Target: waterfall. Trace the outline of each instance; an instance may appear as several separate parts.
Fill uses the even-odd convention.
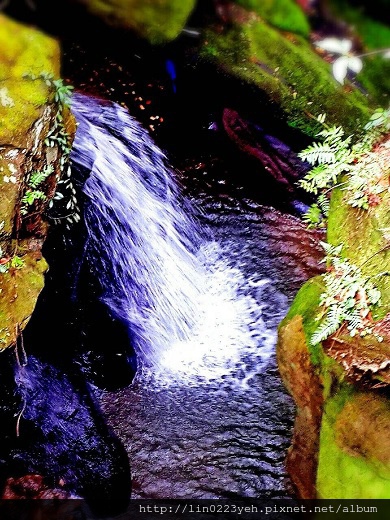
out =
[[[88,233],[87,252],[88,262],[100,281],[103,300],[115,317],[126,323],[139,360],[140,370],[147,371],[167,384],[179,377],[191,384],[224,376],[243,365],[243,349],[250,350],[258,360],[267,359],[273,350],[275,337],[266,328],[262,320],[260,302],[248,293],[245,276],[222,255],[219,245],[202,234],[193,209],[181,195],[165,156],[138,122],[117,104],[104,102],[75,93],[72,106],[78,125],[72,156],[72,163],[91,172],[83,188],[86,197],[85,218]],[[261,280],[256,282],[259,288],[266,282]]]

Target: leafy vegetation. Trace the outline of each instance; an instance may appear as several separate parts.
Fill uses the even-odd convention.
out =
[[[374,306],[380,303],[381,294],[369,278],[363,275],[361,269],[340,256],[343,245],[335,247],[322,242],[326,255],[325,260],[328,264],[328,269],[323,278],[325,289],[320,298],[320,306],[324,309],[317,318],[321,323],[311,338],[311,345],[316,345],[333,334],[345,323],[351,337],[358,335],[363,336],[370,334],[375,335],[371,313]],[[382,340],[381,336],[376,336],[378,340]]]
[[[322,142],[317,141],[298,154],[300,158],[310,163],[313,167],[304,178],[299,181],[299,185],[308,192],[318,196],[318,200],[304,216],[304,221],[311,227],[323,225],[329,208],[329,195],[333,187],[340,185],[348,194],[347,203],[353,207],[366,210],[380,202],[380,195],[389,188],[385,173],[387,167],[386,163],[380,155],[372,152],[372,148],[380,133],[379,128],[389,129],[390,125],[389,110],[377,109],[365,127],[365,134],[361,140],[353,143],[353,135],[346,136],[341,126],[329,126],[325,124],[325,115],[321,114],[317,119],[325,128],[316,135],[323,138]]]
[[[42,190],[38,189],[42,184],[54,171],[53,165],[47,165],[43,170],[39,171],[33,171],[29,176],[27,180],[27,188],[23,197],[21,201],[21,207],[20,211],[23,216],[27,215],[30,211],[31,207],[33,207],[36,201],[47,201],[47,196]]]
[[[356,73],[357,74],[362,70],[363,66],[362,58],[367,56],[376,55],[380,55],[386,58],[390,58],[390,48],[379,49],[357,55],[354,55],[352,51],[352,41],[348,39],[338,39],[334,37],[328,37],[323,40],[316,42],[316,46],[326,51],[340,56],[333,62],[332,68],[333,76],[339,83],[343,84],[348,72]]]
[[[318,196],[317,202],[311,206],[303,218],[309,227],[325,226],[325,220],[328,214],[330,194],[334,186],[346,192],[345,202],[350,206],[362,210],[367,210],[381,203],[381,195],[389,190],[388,167],[388,153],[378,153],[381,145],[374,147],[382,130],[388,130],[390,126],[389,116],[390,110],[378,109],[372,116],[361,139],[353,141],[353,135],[346,136],[342,127],[325,125],[325,114],[318,116],[317,121],[325,127],[318,135],[323,141],[313,143],[299,154],[300,158],[310,163],[313,167],[299,183],[308,192]],[[374,334],[373,322],[371,313],[374,307],[380,304],[381,293],[369,278],[362,273],[361,268],[340,255],[344,244],[333,245],[322,243],[326,254],[325,260],[329,268],[323,278],[325,289],[320,298],[321,313],[317,318],[321,323],[311,336],[310,342],[314,346],[335,333],[340,327],[345,326],[351,336]]]
[[[56,194],[49,204],[50,211],[49,216],[56,225],[64,221],[70,224],[80,221],[80,211],[75,189],[72,181],[70,164],[71,142],[71,137],[68,132],[64,122],[65,111],[70,108],[73,87],[69,85],[65,85],[62,79],[54,79],[51,74],[42,74],[38,76],[28,75],[33,80],[40,79],[53,89],[54,95],[54,100],[57,104],[57,110],[53,125],[45,139],[45,145],[49,147],[58,147],[60,151],[60,169],[61,173],[58,180]],[[32,203],[36,200],[43,200],[42,194],[38,191],[26,193],[27,194],[26,204]],[[61,208],[56,207],[54,213],[54,201],[61,201]]]
[[[9,258],[2,258],[0,262],[0,273],[5,273],[9,271],[11,269],[20,269],[24,266],[24,262],[23,258],[17,255],[15,255]],[[2,255],[2,252],[0,247],[0,255]]]
[[[64,124],[64,111],[70,107],[73,87],[64,84],[62,79],[54,80],[51,75],[43,78],[51,85],[54,90],[54,99],[58,106],[58,108],[54,123],[45,140],[45,144],[50,147],[58,146],[61,152],[60,163],[61,176],[58,182],[56,193],[54,200],[62,200],[65,208],[65,214],[49,215],[56,225],[65,219],[67,223],[71,224],[80,221],[80,212],[76,195],[76,191],[73,185],[70,166],[71,138]],[[49,208],[53,208],[53,201],[50,201]]]

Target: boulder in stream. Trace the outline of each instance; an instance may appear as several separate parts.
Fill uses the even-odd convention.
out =
[[[55,193],[58,181],[67,169],[67,161],[75,129],[75,121],[66,104],[61,101],[66,91],[60,76],[60,49],[57,41],[43,33],[0,14],[0,188],[0,388],[0,421],[2,425],[0,456],[0,483],[5,497],[31,497],[42,492],[44,497],[67,496],[70,492],[89,499],[122,498],[127,499],[130,493],[130,473],[127,455],[117,439],[107,428],[83,378],[68,355],[57,348],[55,331],[51,339],[50,354],[42,352],[36,357],[30,353],[34,347],[24,340],[22,333],[30,319],[44,284],[44,274],[48,267],[41,250],[48,231],[48,206]],[[57,308],[56,313],[67,312]]]
[[[251,95],[251,99],[256,94],[258,100],[252,107],[253,120],[260,120],[259,114],[273,107],[275,117],[284,119],[290,127],[298,129],[307,135],[314,136],[319,130],[317,116],[325,113],[329,122],[343,125],[346,131],[352,133],[357,125],[366,123],[373,109],[385,102],[388,95],[388,84],[382,81],[382,74],[386,75],[387,65],[383,58],[376,58],[382,62],[382,70],[377,61],[374,68],[371,58],[365,61],[362,72],[355,77],[349,76],[342,85],[333,77],[331,65],[338,55],[326,54],[315,43],[327,36],[350,39],[353,43],[357,37],[350,26],[336,17],[330,25],[329,34],[315,32],[303,10],[292,0],[261,2],[242,0],[234,2],[219,2],[216,12],[219,19],[205,29],[200,53],[202,58],[224,74],[239,81]],[[372,48],[376,43],[367,29],[352,52],[358,54]],[[332,34],[332,30],[340,31],[341,26],[345,34]]]
[[[353,331],[353,324],[345,322],[320,342],[313,341],[313,335],[324,318],[324,276],[311,278],[299,291],[286,317],[279,326],[278,361],[281,374],[287,388],[295,399],[297,410],[293,442],[287,458],[288,469],[299,495],[304,498],[349,499],[385,499],[390,497],[390,404],[388,391],[390,384],[390,331],[389,327],[390,307],[390,266],[389,239],[390,219],[388,209],[390,201],[388,159],[389,141],[388,136],[371,151],[370,160],[374,157],[382,166],[382,175],[378,181],[383,187],[381,194],[372,200],[368,209],[353,207],[348,203],[350,195],[344,184],[333,189],[331,199],[326,240],[333,247],[342,247],[341,254],[346,266],[358,266],[362,279],[371,281],[380,292],[380,299],[369,314],[363,310],[367,292],[360,284],[349,296],[356,301],[356,310],[369,327],[361,332]],[[337,272],[337,267],[329,265],[328,272]],[[335,290],[336,302],[343,297]]]
[[[101,18],[109,25],[123,29],[129,29],[154,44],[159,44],[168,42],[176,38],[183,28],[196,3],[196,0],[150,0],[146,2],[143,0],[111,0],[107,1],[99,0],[76,0],[85,6],[93,14]]]

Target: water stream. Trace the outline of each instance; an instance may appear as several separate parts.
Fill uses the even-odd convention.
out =
[[[79,123],[72,159],[75,165],[92,172],[84,188],[87,199],[85,212],[89,238],[85,253],[87,261],[101,283],[101,298],[116,318],[126,325],[138,359],[138,374],[130,387],[113,392],[94,390],[108,421],[124,444],[132,467],[134,498],[183,498],[284,497],[291,493],[284,467],[284,460],[291,435],[293,408],[278,375],[275,358],[276,327],[287,311],[290,296],[312,267],[299,253],[301,227],[296,220],[283,217],[284,229],[278,229],[273,211],[253,205],[239,208],[211,200],[200,200],[194,206],[181,196],[165,157],[138,123],[120,106],[76,94],[72,109]]]

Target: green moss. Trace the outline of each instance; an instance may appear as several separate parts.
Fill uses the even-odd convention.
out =
[[[320,369],[321,376],[323,380],[324,394],[325,399],[331,392],[331,388],[334,384],[335,379],[342,381],[344,376],[341,368],[339,364],[331,358],[325,355],[320,344],[315,346],[311,345],[310,340],[312,336],[319,324],[317,318],[320,312],[319,301],[324,288],[321,275],[308,280],[301,288],[298,292],[286,316],[279,325],[279,331],[289,323],[296,315],[301,317],[307,348],[310,354],[311,362]]]
[[[43,111],[50,106],[53,95],[50,88],[40,76],[47,75],[59,76],[59,46],[55,40],[34,29],[18,23],[0,14],[0,44],[2,51],[0,55],[0,144],[2,148],[0,156],[0,223],[4,222],[0,236],[3,257],[14,255],[16,245],[10,238],[15,235],[15,220],[21,188],[29,168],[45,160],[40,139],[46,135],[51,119],[43,116]],[[36,250],[37,244],[33,237],[32,243],[19,244],[20,250],[17,255],[23,256],[24,268],[9,267],[9,271],[0,275],[0,350],[15,343],[17,337],[28,321],[44,283],[44,273],[47,268],[46,260],[41,259],[36,251],[26,253],[31,246]],[[39,78],[33,80],[31,76]]]
[[[279,329],[283,327],[296,316],[298,315],[302,317],[302,323],[306,339],[307,346],[311,356],[312,361],[315,365],[319,365],[322,360],[322,350],[320,346],[312,347],[310,344],[310,339],[313,333],[318,326],[318,321],[316,320],[319,310],[319,300],[324,288],[322,281],[322,277],[318,276],[307,281],[301,288],[297,294],[286,316],[279,326]]]
[[[304,13],[294,0],[236,0],[236,3],[247,9],[255,12],[270,23],[273,26],[282,30],[289,31],[307,37],[310,31],[310,26]]]
[[[26,76],[31,74],[36,76],[45,73],[58,77],[59,73],[59,50],[57,42],[37,30],[24,26],[0,14],[0,44],[2,51],[0,58],[0,91],[6,94],[0,102],[0,142],[18,146],[20,137],[26,134],[34,122],[40,117],[42,107],[47,102],[50,95],[50,87],[41,80],[34,81]]]
[[[378,106],[383,107],[387,107],[389,103],[390,87],[390,59],[385,59],[379,56],[373,56],[371,57],[363,58],[364,64],[362,72],[359,74],[357,79],[365,90],[371,93]],[[389,43],[390,41],[390,33],[389,35]]]
[[[328,400],[324,408],[320,437],[319,460],[317,475],[317,487],[319,498],[336,499],[387,499],[390,494],[389,467],[379,466],[378,462],[372,454],[362,453],[355,449],[364,442],[369,442],[360,435],[353,439],[354,432],[347,434],[351,437],[345,442],[340,425],[343,420],[349,431],[355,429],[358,433],[362,428],[362,423],[366,422],[366,434],[377,438],[374,444],[384,447],[388,445],[389,424],[390,418],[388,403],[381,405],[381,424],[385,423],[384,429],[373,431],[368,421],[373,421],[365,399],[363,409],[356,400],[357,392],[349,385],[343,385],[335,396]],[[345,410],[349,403],[356,402],[354,409],[356,416],[346,415]],[[378,397],[373,396],[370,403],[373,404]],[[387,439],[382,436],[387,435]]]
[[[382,197],[382,202],[378,206],[372,207],[367,211],[353,208],[345,202],[346,193],[340,187],[333,190],[331,200],[328,222],[327,241],[333,245],[344,244],[342,254],[353,263],[361,267],[363,274],[370,277],[381,292],[381,305],[376,311],[374,317],[378,319],[390,312],[390,275],[377,276],[381,273],[390,272],[390,251],[386,234],[390,228],[390,214],[388,210],[390,202],[390,193],[386,192]]]
[[[130,28],[154,44],[158,44],[170,41],[177,37],[183,28],[196,3],[196,0],[151,0],[147,2],[143,0],[79,0],[93,13],[99,16],[111,25],[123,28]]]
[[[0,13],[0,46],[2,50],[0,58],[1,65],[0,72],[0,82],[6,79],[15,78],[22,79],[23,75],[27,73],[31,73],[37,75],[43,72],[53,73],[56,77],[59,75],[59,49],[56,41],[41,32],[37,30],[21,24],[11,19]]]
[[[14,225],[15,209],[15,205],[18,199],[19,191],[18,185],[9,179],[16,179],[15,174],[16,167],[0,155],[0,222],[2,226],[1,231],[7,234],[11,233]]]
[[[287,37],[257,18],[241,24],[236,23],[220,34],[209,30],[202,52],[204,57],[217,62],[227,72],[264,91],[272,102],[280,106],[285,113],[290,126],[298,128],[312,136],[318,132],[318,126],[311,116],[326,112],[328,121],[343,125],[347,132],[353,133],[357,125],[365,125],[371,112],[367,99],[358,89],[348,92],[333,79],[330,65],[321,58],[304,38],[298,36]]]
[[[5,348],[16,341],[19,330],[22,330],[27,323],[34,309],[38,296],[44,285],[44,273],[47,269],[47,264],[45,260],[41,258],[37,258],[35,253],[30,253],[23,256],[25,266],[20,269],[10,269],[8,273],[3,273],[0,278],[0,349]]]

